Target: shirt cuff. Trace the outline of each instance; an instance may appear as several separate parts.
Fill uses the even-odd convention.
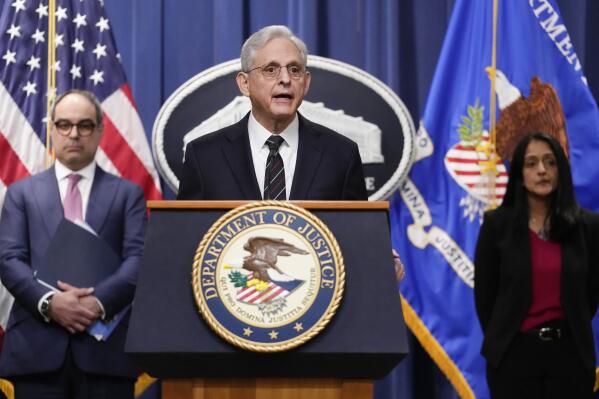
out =
[[[38,302],[37,307],[39,314],[41,315],[45,322],[50,322],[50,319],[45,316],[42,312],[41,307],[43,302],[49,297],[55,293],[54,291],[48,291],[47,293],[42,296]]]
[[[105,320],[106,313],[103,305],[100,300],[96,297],[93,298],[96,300],[100,307],[101,311],[100,319],[103,320]]]

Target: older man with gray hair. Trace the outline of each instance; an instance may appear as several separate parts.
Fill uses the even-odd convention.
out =
[[[241,51],[241,70],[235,78],[241,94],[249,97],[252,106],[250,111],[240,122],[196,139],[188,144],[180,181],[178,199],[225,200],[367,200],[361,160],[356,143],[325,127],[311,122],[298,113],[298,109],[310,86],[311,76],[307,66],[308,51],[305,43],[284,26],[268,26],[251,35],[244,44]]]

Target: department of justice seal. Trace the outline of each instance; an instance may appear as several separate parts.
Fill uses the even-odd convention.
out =
[[[260,352],[273,352],[289,350],[306,342],[318,334],[328,323],[335,313],[342,298],[345,274],[343,260],[339,247],[333,235],[323,222],[306,210],[286,202],[262,201],[248,204],[232,210],[217,220],[204,236],[199,245],[193,263],[192,282],[195,299],[202,316],[217,334],[228,342],[243,349]]]

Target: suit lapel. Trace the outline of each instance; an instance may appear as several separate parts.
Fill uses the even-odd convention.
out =
[[[561,241],[561,274],[562,306],[566,307],[570,305],[563,302],[574,296],[565,294],[573,287],[577,287],[576,278],[577,275],[583,275],[575,269],[585,266],[586,263],[584,258],[588,253],[588,249],[585,242],[584,235],[579,227],[570,232],[569,236]]]
[[[292,186],[289,200],[303,199],[308,198],[308,192],[315,175],[322,156],[322,152],[318,144],[320,134],[309,125],[301,115],[299,115],[299,134],[297,158]]]
[[[532,272],[531,243],[528,230],[524,230],[522,235],[518,231],[518,237],[515,241],[515,245],[514,252],[521,255],[516,257],[516,267],[521,270],[522,276],[522,287],[531,287],[532,283]]]
[[[250,200],[262,199],[262,197],[255,173],[247,129],[249,114],[239,122],[230,130],[226,134],[227,141],[223,145],[223,152],[228,164],[232,171],[237,184],[241,190],[244,198]]]
[[[43,220],[49,236],[53,236],[59,224],[64,217],[64,213],[54,167],[52,167],[37,176],[39,179],[37,183],[33,184],[34,200],[37,204],[39,213]]]
[[[514,213],[509,213],[509,219],[508,226],[516,226],[515,231],[510,228],[506,230],[511,237],[509,238],[510,260],[507,264],[510,267],[514,268],[513,275],[518,276],[517,280],[519,291],[525,294],[526,298],[526,306],[530,305],[532,298],[530,287],[532,286],[532,267],[530,231],[528,225],[528,219],[519,220]]]
[[[102,227],[106,219],[106,216],[110,208],[115,197],[118,186],[118,179],[109,179],[106,173],[97,165],[87,207],[86,218],[86,223],[92,227],[96,233],[100,233]]]

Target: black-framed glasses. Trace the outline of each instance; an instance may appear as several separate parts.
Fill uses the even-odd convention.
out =
[[[87,119],[81,121],[77,123],[73,123],[67,120],[59,120],[53,122],[59,134],[67,136],[71,133],[73,126],[76,126],[79,135],[83,137],[91,135],[94,131],[97,125],[92,121]]]
[[[268,65],[256,67],[246,72],[249,73],[256,70],[260,70],[261,74],[267,79],[274,79],[278,77],[282,67],[286,68],[289,76],[293,79],[299,79],[304,76],[307,70],[306,68],[300,65],[294,64],[289,64],[284,66],[276,64],[268,64]]]

